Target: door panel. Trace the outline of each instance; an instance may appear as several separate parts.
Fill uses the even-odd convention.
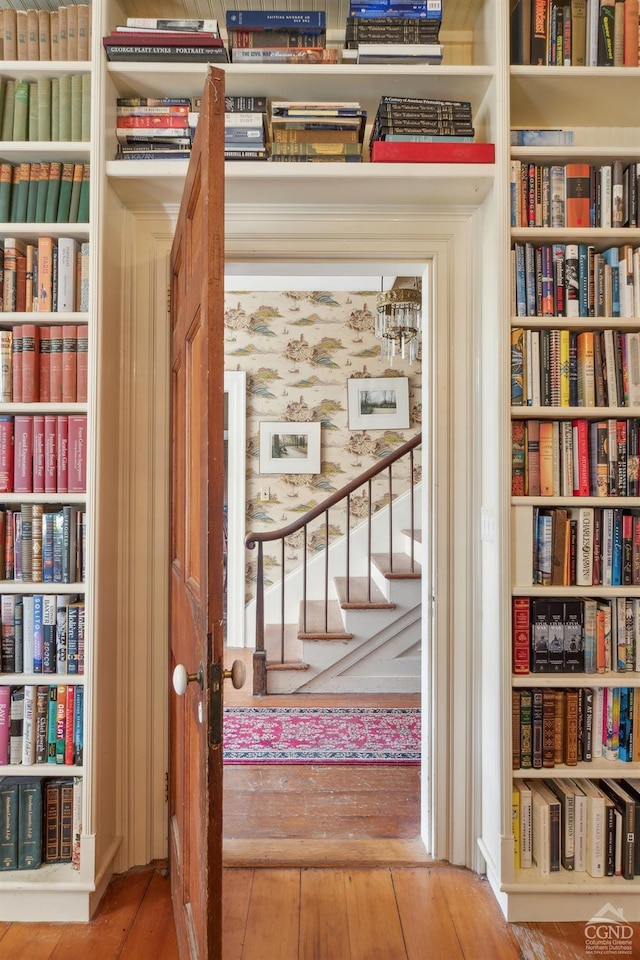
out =
[[[221,960],[222,812],[221,676],[223,649],[223,496],[224,482],[222,329],[223,325],[224,175],[224,73],[210,67],[171,254],[171,342],[170,669],[173,677],[177,664],[182,669],[170,694],[170,866],[173,903],[181,960]]]

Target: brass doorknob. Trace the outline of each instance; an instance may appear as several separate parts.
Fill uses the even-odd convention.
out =
[[[232,664],[231,668],[223,670],[223,679],[231,679],[232,685],[235,689],[239,689],[243,687],[246,680],[246,667],[243,661],[239,660],[235,660]]]

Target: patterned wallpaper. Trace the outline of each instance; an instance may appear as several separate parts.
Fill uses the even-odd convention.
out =
[[[394,360],[393,367],[380,354],[380,346],[374,335],[375,292],[228,292],[225,296],[225,369],[247,372],[247,479],[246,532],[283,528],[421,430],[421,364]],[[317,474],[260,474],[259,425],[261,421],[321,423],[321,472]],[[365,430],[348,428],[348,378],[408,377],[410,429]],[[276,542],[265,545],[264,561],[267,586],[280,578],[280,547]],[[344,506],[335,506],[330,513],[329,538],[342,537],[346,518]],[[367,489],[351,496],[352,525],[368,513]],[[287,540],[287,573],[300,562],[301,533]],[[254,595],[256,550],[247,551],[246,601]],[[372,491],[373,509],[379,509],[387,501],[387,480],[375,483]],[[307,541],[308,551],[324,549],[324,519],[321,530],[310,530]],[[394,469],[394,490],[401,492],[406,483],[408,464]],[[268,490],[268,500],[260,499],[260,490]]]

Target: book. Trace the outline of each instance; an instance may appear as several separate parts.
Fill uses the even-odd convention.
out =
[[[0,782],[0,870],[15,870],[18,866],[18,825],[19,797],[18,782],[16,778],[1,777]]]
[[[590,227],[591,193],[591,166],[586,163],[568,163],[565,167],[566,201],[565,210],[566,214],[565,219],[567,227]]]
[[[313,27],[326,28],[326,14],[324,10],[308,11],[271,10],[267,11],[247,10],[226,10],[226,29],[236,29],[241,27],[252,28],[267,28],[276,29],[284,27],[306,28]]]
[[[165,39],[160,43],[131,44],[118,37],[104,37],[103,44],[107,58],[111,61],[172,62],[228,62],[227,52],[221,40],[211,39],[201,39],[198,43],[192,42],[186,44],[178,38],[175,43],[167,43]]]
[[[331,63],[337,63],[338,59],[336,49],[317,46],[309,46],[305,47],[260,47],[242,48],[234,47],[231,52],[231,63],[237,63]]]
[[[386,141],[375,141],[371,144],[370,153],[371,162],[428,163],[495,163],[495,145],[491,143],[431,143],[391,142]]]
[[[218,21],[214,19],[188,18],[161,18],[127,17],[126,22],[126,28],[130,29],[178,32],[207,33],[218,34]],[[115,29],[121,30],[125,28],[121,26]]]

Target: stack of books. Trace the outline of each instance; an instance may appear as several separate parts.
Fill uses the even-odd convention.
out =
[[[168,97],[154,98],[133,97],[116,99],[116,135],[118,142],[116,159],[135,160],[158,159],[189,159],[197,115],[191,111],[191,99],[187,97]]]
[[[217,21],[212,19],[179,19],[127,18],[126,24],[118,26],[107,36],[103,38],[103,44],[108,61],[171,62],[228,62],[226,47],[219,33]]]
[[[366,112],[358,102],[334,102],[272,101],[270,105],[270,117],[269,122],[271,145],[271,160],[277,162],[287,161],[304,162],[362,162],[364,133],[366,121]]]
[[[403,97],[383,96],[380,101],[374,122],[370,139],[370,158],[372,162],[436,162],[440,163],[457,162],[495,162],[495,145],[490,143],[475,143],[471,104],[467,101],[454,101]]]
[[[442,15],[442,0],[360,0],[351,0],[345,33],[345,46],[342,56],[343,62],[378,64],[441,64],[443,57],[443,46],[438,42]]]
[[[226,23],[229,53],[232,63],[337,63],[337,50],[326,48],[326,11],[268,11],[235,10],[226,12]]]
[[[267,100],[266,96],[238,96],[226,95],[225,100],[225,160],[268,160],[266,130],[266,122]]]

